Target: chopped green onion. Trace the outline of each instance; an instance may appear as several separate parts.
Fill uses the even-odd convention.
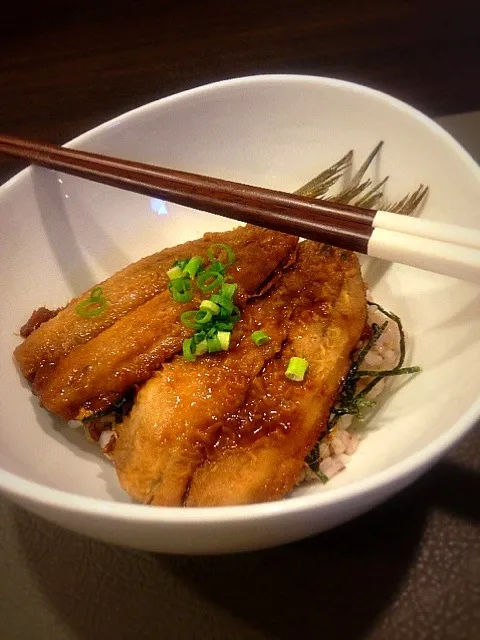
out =
[[[180,259],[175,261],[172,266],[174,267],[178,266],[183,271],[184,268],[189,261],[189,258],[183,258],[185,259]]]
[[[232,331],[234,324],[233,322],[227,322],[217,321],[215,324],[216,329],[219,331]]]
[[[200,305],[200,309],[205,309],[211,311],[212,315],[217,315],[220,311],[220,307],[216,304],[210,300],[203,300]]]
[[[184,278],[173,279],[169,284],[169,288],[172,294],[173,299],[177,302],[181,302],[182,303],[191,301],[193,297],[192,285],[191,281]]]
[[[181,314],[180,319],[183,325],[189,328],[195,328],[197,327],[196,318],[197,313],[196,309],[191,311],[187,311]]]
[[[230,314],[233,310],[235,305],[233,303],[228,297],[220,295],[212,295],[210,299],[212,302],[218,305],[224,309]]]
[[[200,291],[214,294],[208,299],[202,300],[198,309],[185,312],[181,314],[180,319],[183,325],[196,331],[194,335],[183,342],[183,354],[186,360],[190,361],[195,360],[196,356],[229,349],[231,333],[235,324],[241,317],[240,309],[234,304],[233,299],[238,286],[231,276],[226,276],[226,270],[235,260],[235,254],[229,246],[221,243],[215,243],[208,248],[207,255],[210,262],[207,268],[203,267],[203,259],[198,256],[176,261],[167,273],[170,280],[168,287],[176,301],[186,302],[192,300],[193,296],[192,286],[193,280]]]
[[[224,275],[226,270],[226,266],[221,262],[217,261],[215,261],[208,266],[208,271],[210,271]]]
[[[93,288],[90,294],[90,300],[93,301],[98,302],[104,299],[104,296],[103,291],[101,287],[98,286]]]
[[[253,342],[254,342],[256,346],[262,346],[270,341],[272,339],[262,330],[257,330],[259,331],[255,331],[251,334],[251,338]]]
[[[188,338],[183,341],[183,355],[186,361],[194,361],[196,357],[195,352],[195,346],[192,338]]]
[[[220,294],[225,297],[231,300],[232,300],[235,292],[237,288],[237,284],[226,284],[224,283],[221,288],[221,290]]]
[[[209,338],[207,338],[207,344],[208,352],[210,353],[214,353],[222,350],[222,346],[218,337],[218,335],[214,335],[213,337]]]
[[[88,299],[80,303],[76,308],[76,313],[82,317],[86,318],[95,317],[101,314],[105,309],[108,303],[104,300],[100,301]],[[98,305],[100,306],[93,306]]]
[[[232,312],[230,316],[230,321],[234,323],[238,322],[239,321],[241,317],[241,313],[239,308],[238,307],[234,305],[233,311]]]
[[[209,271],[205,271],[197,278],[196,282],[199,289],[204,292],[212,291],[222,285],[224,279],[221,274]]]
[[[172,281],[182,277],[183,273],[182,269],[178,266],[173,267],[167,271],[167,275],[170,281],[171,280]]]
[[[208,323],[212,319],[213,315],[211,311],[207,309],[200,309],[196,314],[195,318],[195,322],[198,324],[204,324]]]
[[[286,377],[290,380],[298,382],[303,380],[308,367],[308,361],[302,358],[296,357],[291,357],[285,373]]]
[[[96,287],[92,289],[89,297],[78,304],[75,310],[77,314],[84,318],[89,318],[98,316],[107,308],[107,302],[103,294],[101,287]]]
[[[195,353],[196,356],[200,356],[205,354],[208,350],[208,346],[207,339],[204,338],[204,339],[199,342],[196,344]]]
[[[222,331],[218,331],[217,336],[219,342],[222,350],[226,351],[229,349],[231,334],[230,332]]]
[[[220,318],[225,319],[229,319],[230,315],[230,313],[227,308],[221,307],[220,310],[219,314],[218,314]]]
[[[220,243],[215,243],[210,246],[207,250],[207,254],[208,258],[212,261],[219,261],[219,257],[222,251],[225,251],[227,259],[226,264],[231,265],[235,260],[235,254],[231,248],[227,245]],[[220,249],[219,256],[214,255],[214,249]]]
[[[194,256],[188,261],[183,270],[183,275],[188,276],[192,279],[194,279],[202,264],[204,260],[199,256]]]

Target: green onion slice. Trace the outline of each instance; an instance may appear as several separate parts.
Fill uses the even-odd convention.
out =
[[[180,278],[183,276],[183,272],[181,268],[179,266],[175,266],[173,267],[167,271],[167,275],[170,281],[172,281]]]
[[[211,311],[212,315],[217,315],[220,311],[220,307],[216,304],[210,300],[203,300],[200,305],[200,309],[205,309]]]
[[[183,270],[183,275],[194,279],[203,263],[203,259],[199,256],[194,256],[188,261]]]
[[[208,352],[210,353],[214,353],[222,350],[222,346],[217,334],[212,337],[207,339],[207,344]]]
[[[98,302],[104,300],[104,296],[103,291],[101,287],[94,287],[91,292],[90,295],[90,300],[93,302]]]
[[[211,311],[207,309],[201,309],[196,312],[195,321],[196,324],[205,324],[211,321],[213,315]]]
[[[217,321],[215,324],[216,329],[219,331],[232,331],[234,324],[233,322],[227,322]]]
[[[232,300],[234,295],[237,288],[237,284],[229,284],[224,283],[221,288],[221,290],[220,295],[224,296],[230,300]]]
[[[221,273],[219,274],[224,275],[226,270],[226,264],[225,266],[222,262],[216,261],[214,262],[213,262],[208,266],[208,270],[217,273]]]
[[[290,380],[297,382],[303,381],[309,364],[307,360],[302,358],[296,357],[291,357],[285,373],[286,377]]]
[[[99,316],[107,308],[107,302],[103,294],[101,287],[94,287],[90,293],[90,297],[78,304],[75,310],[77,314],[84,318],[89,318]]]
[[[252,341],[254,342],[256,346],[262,346],[270,341],[272,339],[262,330],[257,330],[252,333],[251,336]]]
[[[222,350],[226,351],[229,349],[231,334],[230,332],[222,331],[218,331],[217,336],[219,342]]]
[[[102,301],[96,300],[87,299],[80,303],[76,308],[76,313],[84,318],[89,318],[98,316],[104,311],[107,306],[107,302],[103,299]]]
[[[183,341],[183,349],[182,349],[185,360],[190,361],[194,361],[196,357],[195,352],[195,347],[194,342],[192,338],[188,338]]]
[[[198,356],[204,355],[208,350],[208,346],[207,339],[204,338],[204,339],[197,343],[195,349],[195,355]]]
[[[215,243],[210,246],[207,250],[207,256],[212,262],[216,261],[220,261],[220,257],[223,251],[226,253],[226,264],[231,265],[235,260],[235,254],[231,248],[227,245],[220,243]],[[219,250],[218,255],[213,254],[215,250]]]
[[[196,318],[197,314],[197,310],[190,310],[192,311],[187,311],[181,314],[180,319],[183,325],[189,328],[197,328]]]
[[[225,296],[219,295],[212,295],[210,298],[211,301],[227,311],[229,315],[231,314],[235,306],[231,300],[231,299]]]
[[[184,268],[188,262],[189,262],[190,258],[183,258],[185,259],[180,259],[175,261],[172,266],[173,267],[179,266],[178,267],[183,270]]]
[[[232,312],[229,319],[231,322],[235,323],[239,321],[241,317],[241,313],[239,308],[235,305],[234,306]]]
[[[223,276],[219,273],[209,271],[205,271],[197,278],[196,283],[199,289],[203,292],[213,291],[215,289],[221,286],[224,280]]]
[[[182,303],[191,301],[193,297],[192,285],[191,281],[184,278],[173,279],[169,284],[169,288],[172,294],[173,299],[177,302],[182,302]]]

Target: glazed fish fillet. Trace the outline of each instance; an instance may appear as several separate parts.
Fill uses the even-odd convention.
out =
[[[23,374],[31,382],[38,370],[44,367],[48,369],[76,347],[87,342],[115,323],[119,319],[140,306],[165,289],[168,282],[167,271],[175,260],[198,255],[204,255],[209,246],[214,243],[224,243],[236,250],[243,248],[245,253],[250,249],[254,254],[257,250],[262,258],[272,252],[271,260],[267,260],[264,271],[272,270],[292,249],[294,238],[248,225],[226,232],[205,234],[202,238],[174,247],[165,249],[128,266],[100,284],[104,295],[108,302],[108,308],[100,315],[93,318],[83,318],[75,312],[77,305],[89,297],[90,290],[73,300],[54,317],[50,319],[29,335],[23,343],[17,347],[14,354]],[[248,288],[248,282],[258,282],[258,275],[250,261],[244,261],[233,266],[240,270]],[[231,273],[236,276],[234,268]]]
[[[343,375],[348,371],[350,353],[356,344],[365,324],[366,312],[364,288],[356,258],[353,254],[310,242],[299,244],[297,263],[268,295],[247,307],[242,322],[237,325],[237,345],[226,354],[202,358],[191,364],[179,358],[168,364],[147,383],[139,393],[129,418],[119,428],[113,457],[121,484],[133,498],[146,503],[169,505],[234,504],[281,497],[292,488],[299,476],[304,460],[325,424]],[[313,362],[307,381],[299,384],[286,380],[285,371],[289,357],[300,353]],[[263,440],[268,431],[269,443],[277,447],[265,466],[262,456],[250,453],[250,445]],[[251,332],[260,327],[273,339],[264,347],[256,347],[250,339]],[[244,450],[249,466],[258,458],[258,469],[252,469],[252,478],[242,470],[247,461],[240,457],[231,462],[226,453]],[[229,469],[238,463],[237,480],[228,477]],[[277,409],[283,412],[276,427],[273,418]],[[284,422],[289,419],[295,424],[287,428]],[[279,486],[274,490],[268,488],[276,482]],[[262,496],[257,484],[265,490]]]
[[[311,265],[304,249],[305,245],[300,245],[296,267],[287,272],[270,292],[247,306],[232,336],[232,344],[228,352],[202,357],[193,362],[187,362],[181,356],[168,363],[147,382],[139,392],[130,415],[118,428],[118,438],[112,455],[122,487],[135,499],[147,503],[169,505],[181,505],[187,488],[195,469],[204,462],[206,450],[216,442],[222,417],[236,411],[242,404],[251,381],[262,369],[265,363],[280,351],[287,334],[288,322],[294,304],[308,295]],[[268,343],[260,347],[256,346],[251,339],[251,333],[261,327],[271,339]]]
[[[202,241],[205,245],[188,243],[172,254],[168,253],[168,264],[163,263],[165,272],[157,277],[163,278],[163,290],[127,313],[86,341],[74,347],[57,362],[38,369],[34,379],[34,389],[44,407],[66,419],[81,417],[86,412],[94,412],[104,409],[117,400],[130,388],[149,379],[162,363],[180,350],[184,339],[192,334],[192,330],[182,325],[179,319],[181,312],[196,308],[202,296],[199,292],[190,303],[180,304],[174,301],[166,288],[166,271],[177,257],[189,256],[203,248],[203,253],[214,242],[226,243],[235,251],[236,261],[229,270],[238,285],[238,303],[241,307],[291,255],[296,247],[297,238],[249,226],[222,234],[207,234]],[[60,319],[60,314],[36,330],[31,337],[56,320]],[[106,288],[104,294],[110,307],[110,300]],[[136,288],[133,282],[131,294],[135,295]],[[84,322],[96,321],[90,318]]]
[[[356,257],[348,252],[309,243],[313,255],[311,261],[312,295],[307,305],[294,307],[289,325],[288,338],[280,357],[270,361],[261,375],[256,377],[249,389],[245,402],[238,412],[225,420],[216,446],[211,449],[207,460],[194,474],[185,504],[189,506],[213,506],[255,503],[280,499],[291,491],[300,478],[305,459],[321,433],[325,430],[330,411],[339,391],[339,387],[351,364],[350,355],[357,344],[366,321],[365,291]],[[292,382],[285,377],[285,371],[291,356],[299,356],[308,360],[309,367],[304,383]]]

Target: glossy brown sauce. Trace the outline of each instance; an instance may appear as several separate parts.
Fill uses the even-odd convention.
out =
[[[222,450],[242,447],[247,449],[263,438],[274,438],[288,435],[298,421],[297,408],[303,397],[311,391],[312,384],[307,376],[303,383],[288,381],[284,375],[288,360],[284,353],[278,352],[273,358],[252,381],[246,401],[236,412],[225,417],[212,427],[210,440],[208,444],[207,459]],[[298,288],[295,295],[294,309],[291,321],[295,326],[296,341],[301,342],[311,331],[313,327],[328,326],[334,309],[338,302],[338,297],[343,281],[343,273],[345,262],[352,259],[352,254],[324,245],[320,252],[325,258],[325,272],[322,277],[308,281],[299,273]],[[288,341],[283,348],[288,352]],[[344,383],[341,377],[339,384]]]

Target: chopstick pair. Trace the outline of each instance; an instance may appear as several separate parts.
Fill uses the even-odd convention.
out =
[[[315,199],[155,166],[7,136],[0,136],[0,152],[26,160],[34,164],[130,191],[287,233],[322,242],[368,255],[475,282],[480,283],[480,230],[412,218],[389,212],[373,210]]]

